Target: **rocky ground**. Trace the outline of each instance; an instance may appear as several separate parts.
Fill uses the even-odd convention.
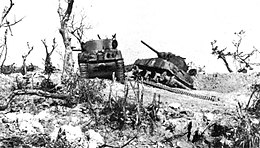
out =
[[[256,73],[252,74],[201,74],[194,77],[196,90],[195,93],[211,96],[217,96],[220,101],[210,101],[183,95],[177,94],[164,90],[147,86],[131,81],[124,84],[117,83],[110,80],[104,80],[94,79],[95,85],[91,83],[90,87],[95,88],[96,84],[101,85],[98,89],[100,92],[93,94],[92,97],[108,101],[112,99],[114,101],[108,110],[104,110],[106,105],[92,103],[79,102],[72,106],[68,105],[68,100],[49,96],[43,92],[24,94],[17,92],[9,106],[0,112],[0,146],[4,148],[9,147],[85,147],[93,148],[100,147],[177,147],[185,148],[200,147],[230,147],[234,146],[234,140],[226,135],[231,131],[226,128],[234,127],[238,124],[236,119],[238,102],[245,106],[252,92],[251,86],[258,83],[259,75]],[[21,74],[0,75],[0,104],[5,105],[8,101],[13,92],[20,90],[31,90],[39,85],[46,76],[39,72],[32,72],[26,76],[25,80]],[[62,86],[60,80],[60,73],[55,73],[50,79],[62,89],[68,86]],[[17,84],[26,83],[26,87],[20,88]],[[254,123],[259,124],[258,118],[254,117]],[[124,98],[127,98],[123,104]]]

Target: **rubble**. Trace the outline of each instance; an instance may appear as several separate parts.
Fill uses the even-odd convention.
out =
[[[89,140],[89,147],[87,148],[97,148],[102,145],[104,144],[104,140],[102,136],[97,132],[95,132],[95,131],[91,129],[86,132],[88,133],[86,133]]]
[[[233,114],[224,114],[226,110],[225,102],[215,102],[201,101],[196,98],[188,97],[183,97],[180,95],[175,95],[171,93],[157,89],[144,86],[144,93],[145,104],[150,103],[154,93],[160,94],[158,101],[163,101],[163,104],[158,104],[158,108],[155,108],[157,118],[153,118],[155,121],[144,119],[140,129],[135,125],[136,129],[129,128],[128,124],[120,131],[116,129],[111,130],[110,127],[106,127],[102,124],[96,125],[95,119],[90,114],[89,107],[85,104],[79,104],[72,108],[64,106],[60,103],[51,97],[46,96],[41,96],[18,94],[8,110],[1,111],[0,118],[0,138],[8,137],[2,143],[0,140],[0,145],[13,142],[11,140],[17,140],[14,146],[23,146],[28,145],[31,147],[46,147],[47,144],[57,144],[58,139],[62,137],[72,146],[76,148],[86,147],[95,148],[106,145],[113,147],[119,147],[125,144],[130,147],[154,146],[161,147],[186,148],[198,146],[207,148],[206,140],[212,144],[217,137],[221,143],[228,143],[232,144],[230,140],[225,139],[221,139],[222,133],[217,129],[223,129],[223,131],[232,124],[227,117]],[[106,89],[110,89],[110,83],[112,88],[111,96],[117,99],[124,96],[124,85],[117,83],[113,84],[105,80]],[[221,120],[216,128],[212,123],[221,118],[225,118],[225,120]],[[98,112],[101,106],[94,106],[95,115],[99,115]],[[252,124],[259,124],[258,118],[252,118]],[[128,95],[134,99],[134,91],[130,90]],[[108,96],[109,90],[103,93]],[[133,119],[136,120],[136,114],[133,114]],[[137,135],[137,138],[131,141],[132,138]],[[150,125],[154,122],[153,127]],[[215,134],[213,138],[212,132]],[[29,109],[34,107],[34,110]]]
[[[168,105],[168,106],[173,109],[178,110],[182,109],[181,108],[181,104],[179,103],[173,102]]]
[[[172,142],[175,143],[175,147],[173,148],[194,148],[194,145],[190,142],[189,142],[182,140],[176,140]]]
[[[85,137],[84,133],[82,131],[80,126],[64,125],[60,127],[55,127],[54,131],[50,134],[51,140],[54,141],[58,139],[59,135],[59,133],[64,133],[65,137],[65,138],[70,144],[71,145],[79,147],[88,147],[87,139]]]
[[[214,114],[209,112],[210,113],[207,113],[203,114],[204,119],[209,122],[214,120],[215,119],[215,115]]]

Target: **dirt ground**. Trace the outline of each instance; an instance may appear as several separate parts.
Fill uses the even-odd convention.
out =
[[[197,90],[191,91],[198,94],[202,94],[208,96],[216,96],[220,98],[220,101],[216,102],[209,101],[178,94],[173,93],[168,91],[148,86],[144,86],[144,97],[147,102],[151,101],[155,93],[160,95],[161,101],[169,103],[175,102],[179,103],[183,106],[189,108],[198,110],[202,110],[204,109],[208,110],[221,109],[226,110],[224,109],[234,108],[237,104],[238,101],[243,103],[247,102],[251,94],[251,88],[252,84],[258,84],[260,81],[260,75],[257,73],[248,74],[234,73],[227,73],[223,74],[218,73],[214,74],[200,74],[194,77],[194,86]],[[123,90],[123,86],[117,87],[114,89],[119,92]]]
[[[161,127],[165,132],[171,123],[175,125],[175,134],[180,135],[187,129],[187,124],[193,122],[191,130],[193,135],[198,128],[205,128],[205,117],[208,122],[218,121],[225,122],[227,118],[231,117],[235,110],[238,102],[245,104],[248,100],[251,93],[250,87],[254,84],[259,83],[259,73],[251,74],[201,74],[194,77],[195,90],[192,92],[199,94],[209,96],[215,96],[219,98],[219,101],[211,101],[178,94],[145,85],[141,87],[143,92],[144,105],[151,103],[154,97],[162,102],[162,111],[165,114],[159,114]],[[91,136],[87,138],[74,132],[80,130],[84,136],[93,134],[104,140],[99,140],[100,144],[109,143],[113,145],[121,145],[130,139],[130,137],[119,138],[118,133],[114,131],[110,135],[99,129],[94,132],[91,129],[90,117],[81,111],[82,107],[80,104],[74,108],[58,107],[53,106],[55,99],[46,98],[32,95],[25,95],[16,98],[7,110],[1,111],[0,118],[0,125],[1,130],[0,135],[0,145],[11,144],[4,138],[9,137],[13,138],[18,136],[18,141],[15,145],[27,144],[21,140],[27,139],[37,143],[37,139],[43,141],[49,139],[43,138],[39,139],[39,135],[46,134],[54,140],[60,128],[67,132],[67,138],[74,142],[75,146],[75,136],[82,139],[78,147],[91,146],[90,142]],[[173,139],[171,143],[175,143],[174,146],[165,145],[159,137],[167,137],[165,133],[161,135],[160,129],[157,129],[159,134],[155,136],[140,136],[125,147],[143,147],[147,146],[168,147],[194,147],[194,143],[187,142],[187,138],[179,138]],[[0,97],[1,101],[0,104],[4,104],[8,101],[6,96],[10,95],[17,80],[17,75],[0,75]],[[111,95],[115,97],[124,97],[126,84],[130,87],[131,82],[127,82],[125,85],[118,83],[113,83],[109,80],[105,80],[106,88],[102,91],[105,98]],[[60,74],[56,74],[51,77],[55,83],[59,83]],[[32,74],[35,78],[34,81],[40,81],[44,77],[40,74]],[[129,98],[135,98],[135,93],[134,89],[129,89]],[[44,144],[36,144],[34,145],[26,145],[29,147],[45,147]],[[125,133],[131,135],[139,132],[135,130],[131,132],[128,131]],[[165,112],[169,115],[170,112],[171,117],[166,117]],[[37,138],[32,138],[32,135],[38,135]],[[69,131],[75,127],[74,131]],[[97,146],[97,141],[93,147]],[[144,140],[148,138],[149,140]]]

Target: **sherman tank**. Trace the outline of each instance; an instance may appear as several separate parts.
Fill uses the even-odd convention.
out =
[[[112,35],[112,39],[101,39],[98,35],[99,39],[100,40],[91,40],[81,44],[81,53],[78,54],[78,61],[80,73],[81,77],[86,78],[96,78],[94,77],[112,79],[113,77],[113,72],[117,81],[122,82],[124,82],[124,61],[120,50],[117,49],[118,43],[116,39],[116,35]]]
[[[186,63],[185,64],[185,59],[180,56],[178,56],[169,52],[159,52],[147,44],[143,41],[140,42],[142,43],[157,54],[158,58],[138,59],[135,61],[134,66],[133,73],[135,77],[147,81],[158,83],[172,87],[174,87],[186,89],[194,89],[193,84],[193,80],[191,76],[188,72],[188,67]]]

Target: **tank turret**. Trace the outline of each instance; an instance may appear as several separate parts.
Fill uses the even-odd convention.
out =
[[[140,41],[146,46],[157,54],[158,58],[138,59],[134,62],[135,68],[133,69],[133,73],[136,78],[140,78],[146,81],[155,82],[155,83],[159,83],[172,87],[177,87],[187,89],[194,89],[193,86],[193,80],[191,76],[187,73],[188,69],[188,67],[185,62],[185,58],[180,57],[173,54],[169,52],[159,52],[147,44],[143,41]]]
[[[185,61],[185,58],[184,58],[180,56],[176,56],[175,54],[168,52],[159,52],[143,41],[140,42],[142,43],[150,49],[157,54],[158,58],[161,58],[166,60],[174,64],[179,68],[186,72],[188,71],[188,67]]]

